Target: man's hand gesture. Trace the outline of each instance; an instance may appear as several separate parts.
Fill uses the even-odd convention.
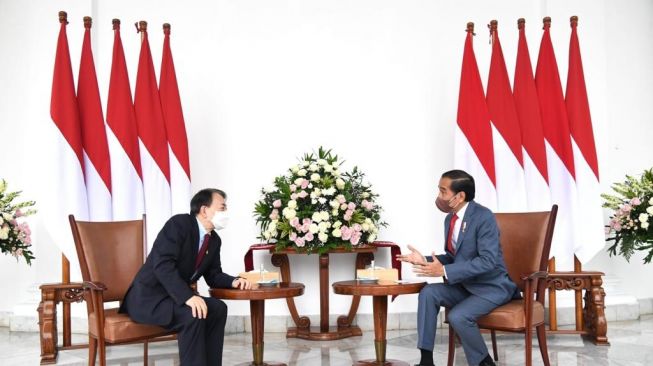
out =
[[[242,278],[238,278],[233,281],[232,286],[234,288],[239,288],[244,290],[248,290],[251,289],[252,285],[251,282],[246,279]]]
[[[208,310],[207,306],[203,298],[199,296],[195,295],[187,300],[185,304],[191,308],[193,317],[201,319],[206,319]]]
[[[427,262],[425,257],[416,249],[410,245],[408,245],[408,249],[410,250],[410,253],[405,255],[397,255],[396,258],[401,261],[410,263],[414,265],[419,264],[426,264]]]

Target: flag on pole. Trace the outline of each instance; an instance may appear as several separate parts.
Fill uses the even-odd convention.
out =
[[[556,256],[556,270],[573,270],[574,251],[576,240],[576,229],[577,197],[575,181],[575,170],[569,125],[558,69],[550,35],[550,25],[552,20],[548,17],[544,17],[544,31],[540,47],[535,80],[539,101],[546,146],[549,180],[552,202],[559,205],[558,215],[551,250],[551,256]]]
[[[579,260],[583,263],[587,262],[599,251],[605,246],[605,240],[602,208],[600,196],[599,171],[591,118],[585,82],[577,30],[578,18],[574,15],[571,19],[571,35],[569,53],[569,65],[566,94],[566,105],[572,142],[578,199],[578,213],[582,212],[583,220],[577,227],[578,239],[575,243],[575,252]]]
[[[142,39],[136,83],[134,106],[140,141],[140,150],[143,179],[145,206],[147,217],[147,234],[148,248],[150,248],[160,230],[171,215],[170,172],[168,145],[158,89],[148,39],[147,22],[139,21],[139,29]]]
[[[140,219],[145,211],[144,204],[142,176],[138,132],[135,116],[130,85],[120,33],[120,20],[113,19],[114,40],[106,119],[109,130],[107,134],[111,159],[112,197],[113,219],[117,221]]]
[[[45,184],[48,192],[43,198],[41,208],[46,226],[55,244],[59,246],[63,253],[70,261],[73,278],[80,276],[76,252],[67,216],[72,213],[78,220],[88,220],[88,212],[86,190],[84,180],[83,149],[80,127],[79,113],[76,96],[66,30],[67,23],[67,13],[62,11],[59,15],[60,28],[57,45],[54,68],[50,112],[53,124],[47,124],[45,131],[48,136],[47,144],[44,148],[43,177],[52,177]]]
[[[87,16],[84,20],[85,31],[83,40],[78,82],[77,94],[84,155],[84,169],[90,221],[112,221],[111,186],[111,169],[107,138],[99,92],[93,55],[91,47],[91,34],[92,18]]]
[[[189,204],[191,191],[190,178],[190,170],[188,144],[181,102],[170,44],[170,24],[166,23],[162,26],[164,30],[164,42],[160,76],[159,89],[169,148],[170,166],[171,204],[173,214],[189,212]]]
[[[496,211],[496,189],[495,166],[490,117],[488,112],[483,88],[472,44],[474,24],[470,22],[467,26],[467,35],[464,48],[459,95],[457,118],[457,125],[454,138],[454,166],[458,169],[463,169],[474,177],[476,188],[476,201],[491,209]]]
[[[487,90],[487,107],[491,119],[496,177],[497,205],[497,212],[522,212],[526,210],[526,190],[524,178],[523,157],[520,129],[518,117],[499,39],[496,20],[492,20],[490,24],[490,32],[492,43],[492,51]]]
[[[522,18],[518,20],[519,36],[514,82],[513,95],[517,112],[519,119],[523,149],[524,173],[527,195],[528,211],[542,211],[551,209],[551,195],[548,183],[548,175],[546,150],[539,104],[525,32],[525,20]]]

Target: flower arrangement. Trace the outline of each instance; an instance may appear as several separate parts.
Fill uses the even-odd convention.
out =
[[[17,198],[21,192],[7,192],[7,184],[5,180],[0,180],[0,249],[3,254],[10,254],[18,259],[23,256],[29,266],[31,264],[31,260],[35,258],[31,250],[31,230],[26,222],[20,222],[22,217],[29,216],[37,211],[30,209],[36,202],[29,201],[13,204],[13,200]]]
[[[373,242],[378,235],[379,227],[387,225],[380,220],[381,207],[375,203],[378,195],[371,190],[371,186],[363,182],[364,174],[356,166],[349,172],[341,171],[343,162],[329,150],[320,147],[317,154],[312,153],[303,155],[298,164],[291,167],[286,174],[276,177],[272,186],[262,189],[262,198],[256,203],[254,214],[261,231],[259,238],[269,243],[276,243],[276,249],[280,250],[289,247],[302,251],[323,253],[340,246],[350,249],[360,244]]]
[[[604,201],[603,206],[614,210],[606,229],[606,234],[613,234],[606,240],[615,242],[608,249],[610,255],[614,255],[618,252],[628,260],[635,251],[648,251],[643,263],[650,263],[653,258],[653,205],[653,168],[645,171],[639,178],[627,175],[625,181],[613,184],[612,188],[616,194],[602,194]]]

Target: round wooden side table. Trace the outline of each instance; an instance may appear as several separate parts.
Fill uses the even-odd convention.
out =
[[[263,340],[264,330],[265,306],[265,300],[271,299],[288,298],[299,296],[304,293],[304,285],[300,283],[295,283],[281,282],[275,286],[269,287],[261,287],[255,284],[250,290],[233,289],[213,288],[209,290],[210,295],[215,298],[230,300],[250,300],[250,306],[253,348],[253,362],[247,362],[238,365],[269,366],[288,366],[284,363],[276,362],[263,362],[264,344]]]
[[[403,361],[386,359],[386,337],[387,315],[387,306],[388,296],[417,293],[425,286],[426,282],[397,283],[393,281],[381,281],[371,284],[363,284],[356,280],[336,282],[332,285],[333,289],[336,294],[357,296],[373,296],[373,314],[374,320],[375,342],[376,359],[361,360],[354,362],[353,366],[408,366],[409,364]]]

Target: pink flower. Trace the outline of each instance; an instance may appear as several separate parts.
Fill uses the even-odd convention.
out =
[[[347,212],[343,217],[344,220],[346,221],[350,221],[351,219],[351,214],[347,214]]]
[[[346,226],[343,226],[340,228],[341,232],[341,236],[342,240],[346,241],[350,239],[352,236],[353,230]]]
[[[353,202],[349,202],[347,206],[349,210],[353,211],[356,207],[356,206]]]
[[[302,190],[303,189],[306,189],[308,187],[309,183],[310,182],[306,179],[304,179],[301,185]]]
[[[346,201],[345,197],[343,195],[339,195],[337,198],[337,199],[340,204],[344,204]]]
[[[295,241],[297,238],[297,233],[293,232],[291,232],[289,236],[289,240],[291,241]]]
[[[301,231],[305,233],[309,231],[310,225],[310,223],[304,223],[301,227]]]
[[[309,232],[305,234],[304,239],[308,242],[309,242],[313,241],[314,237],[314,234],[310,232]]]
[[[22,217],[23,215],[22,211],[19,209],[17,209],[15,213],[15,217]]]
[[[624,204],[622,208],[620,209],[624,212],[630,212],[632,208],[633,207],[629,204]]]
[[[292,193],[290,196],[291,200],[296,200],[298,198],[298,194],[296,193]]]
[[[608,226],[606,226],[605,228],[605,232],[606,236],[608,234],[610,234],[611,230],[612,229]]]
[[[269,217],[271,220],[275,220],[279,218],[279,211],[277,209],[273,209],[272,213],[269,216]]]
[[[274,208],[278,208],[281,207],[281,203],[282,204],[280,199],[278,199],[273,202],[273,206]]]
[[[295,244],[299,247],[304,247],[305,243],[305,239],[301,237],[297,237],[295,240]]]
[[[348,204],[343,203],[340,205],[340,209],[342,210],[346,210],[348,206],[346,205]]]
[[[295,228],[298,229],[299,229],[300,225],[299,223],[299,219],[297,216],[290,221],[290,225]]]
[[[16,256],[22,256],[23,254],[23,250],[24,249],[20,248],[18,249],[17,249],[15,253],[16,253]]]
[[[306,198],[308,195],[309,194],[305,191],[303,190],[299,192],[298,196],[301,198]]]
[[[634,206],[640,205],[641,203],[640,199],[637,197],[635,197],[631,199],[630,204]]]
[[[617,223],[615,223],[614,228],[616,232],[621,231],[622,227],[621,224]]]
[[[352,235],[350,242],[353,244],[351,245],[357,245],[360,241],[362,234],[359,232],[354,232]]]
[[[289,187],[289,188],[291,192],[295,192],[297,188],[298,187],[294,184],[291,184]]]
[[[353,225],[353,227],[354,231],[359,232],[362,230],[362,226],[359,224],[357,223]]]
[[[305,218],[302,220],[302,224],[307,225],[308,225],[312,224],[312,220],[309,218]]]
[[[373,203],[366,200],[363,200],[361,204],[367,211],[372,210],[374,208],[374,204]]]

